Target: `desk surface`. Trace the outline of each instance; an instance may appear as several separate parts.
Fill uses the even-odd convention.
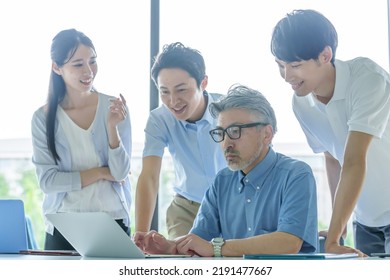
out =
[[[35,255],[17,254],[0,254],[0,260],[79,260],[83,258],[80,256],[63,256],[43,255]]]
[[[130,260],[130,258],[97,258],[77,256],[68,256],[60,255],[62,256],[54,255],[43,255],[21,254],[0,254],[0,260]],[[189,258],[177,257],[179,258],[170,257],[168,258],[160,257],[158,258],[133,259],[136,260],[157,260],[161,259],[168,260],[180,260],[187,259],[196,260],[196,259],[200,260],[211,259],[209,260],[226,259],[244,259],[239,257],[229,258],[209,258],[197,257]]]
[[[37,255],[15,254],[0,254],[0,260],[81,260],[86,259],[91,260],[95,259],[96,260],[103,259],[107,260],[107,258],[84,258],[81,256],[65,256],[43,255]],[[212,260],[239,260],[239,259],[243,260],[243,258],[237,257],[230,257],[212,258],[195,257],[191,258],[162,258],[160,259],[181,260],[203,260],[207,259]],[[338,259],[341,260],[390,260],[390,258],[369,257],[365,258],[360,258]],[[149,258],[147,259],[138,259],[141,260],[157,260],[160,258]],[[111,259],[114,260],[126,260],[124,259]],[[328,260],[323,260],[326,261]]]

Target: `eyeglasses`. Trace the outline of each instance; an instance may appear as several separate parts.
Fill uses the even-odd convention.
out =
[[[210,131],[209,132],[213,140],[218,143],[223,141],[225,137],[225,133],[230,137],[228,138],[235,140],[240,138],[241,136],[241,129],[244,128],[248,128],[257,126],[261,125],[265,126],[269,124],[268,123],[258,122],[253,122],[255,123],[243,124],[239,125],[239,124],[232,125],[228,127],[225,129],[221,128],[217,128]]]

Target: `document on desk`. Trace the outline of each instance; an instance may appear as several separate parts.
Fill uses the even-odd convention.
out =
[[[80,255],[77,251],[71,250],[37,250],[30,249],[26,250],[22,250],[21,249],[20,254],[31,255],[38,255],[57,256],[80,256]]]
[[[358,258],[358,254],[354,253],[339,254],[321,253],[299,253],[297,254],[260,254],[244,255],[243,258],[246,259],[255,259],[282,260],[294,260],[325,259],[343,259]]]
[[[390,253],[371,253],[371,255],[369,256],[373,257],[386,258],[390,258]]]

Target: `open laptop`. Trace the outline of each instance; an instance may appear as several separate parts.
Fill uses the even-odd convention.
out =
[[[111,216],[103,212],[79,212],[77,213],[67,213],[47,214],[46,217],[68,241],[76,250],[82,256],[88,258],[131,258],[140,259],[144,258],[171,257],[169,258],[189,257],[189,255],[146,255],[137,247],[133,241],[123,230]]]
[[[27,250],[28,246],[27,239],[27,233],[25,216],[24,205],[23,201],[19,199],[0,199],[0,253],[18,253],[22,250]]]

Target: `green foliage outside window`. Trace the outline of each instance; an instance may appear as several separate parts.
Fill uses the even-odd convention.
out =
[[[41,206],[43,195],[38,185],[35,173],[33,169],[22,170],[18,185],[17,190],[11,187],[10,183],[6,179],[6,177],[2,174],[0,174],[0,198],[4,198],[19,199],[23,200],[26,215],[30,218],[36,241],[39,248],[43,248],[44,238],[44,225],[42,215]]]

